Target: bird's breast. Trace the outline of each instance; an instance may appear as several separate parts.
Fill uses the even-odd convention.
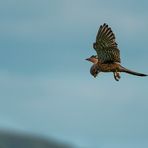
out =
[[[104,63],[106,64],[98,63],[98,69],[103,72],[114,72],[118,71],[119,67],[119,64],[117,63],[106,63],[108,64]]]

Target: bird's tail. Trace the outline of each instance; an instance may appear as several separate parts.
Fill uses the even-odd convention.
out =
[[[147,74],[144,74],[136,72],[133,71],[125,68],[120,65],[120,69],[122,73],[123,72],[134,75],[139,76],[148,76]]]

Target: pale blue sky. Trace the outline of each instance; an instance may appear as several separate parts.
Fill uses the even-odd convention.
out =
[[[122,74],[120,82],[115,81],[112,74],[99,74],[98,78],[94,79],[89,73],[91,64],[83,60],[96,52],[91,48],[99,26],[105,22],[109,24],[115,33],[121,53],[122,64],[126,67],[148,74],[148,50],[147,46],[148,40],[148,1],[144,0],[112,0],[108,1],[92,0],[0,0],[0,96],[0,128],[13,129],[49,136],[80,146],[88,148],[140,148],[148,148],[148,78],[143,78]]]

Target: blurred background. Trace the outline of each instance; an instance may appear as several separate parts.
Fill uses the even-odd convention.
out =
[[[0,148],[16,147],[31,148],[25,145],[20,146],[18,143],[23,143],[24,139],[36,139],[34,142],[38,141],[47,142],[47,148],[60,148],[64,147],[87,148],[147,148],[148,144],[148,77],[142,78],[122,73],[119,83],[114,80],[112,73],[100,73],[95,80],[89,73],[91,64],[84,60],[91,55],[96,54],[92,47],[92,45],[95,40],[96,34],[100,25],[107,22],[115,33],[121,54],[122,65],[138,72],[148,73],[148,49],[147,45],[148,41],[148,0],[109,0],[44,0],[0,0],[0,138]],[[30,147],[44,147],[38,144]]]

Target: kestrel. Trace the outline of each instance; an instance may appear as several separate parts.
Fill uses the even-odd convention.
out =
[[[97,76],[99,72],[113,72],[114,77],[116,81],[119,81],[120,77],[120,72],[124,72],[130,74],[138,76],[148,76],[148,75],[132,71],[123,67],[120,63],[121,63],[120,56],[120,51],[117,45],[118,45],[115,40],[115,36],[111,29],[108,25],[104,23],[104,24],[100,26],[99,30],[96,37],[96,41],[97,42],[93,43],[93,47],[95,50],[97,54],[98,55],[94,55],[89,58],[85,59],[93,63],[92,67],[90,69],[90,73],[95,77]]]

